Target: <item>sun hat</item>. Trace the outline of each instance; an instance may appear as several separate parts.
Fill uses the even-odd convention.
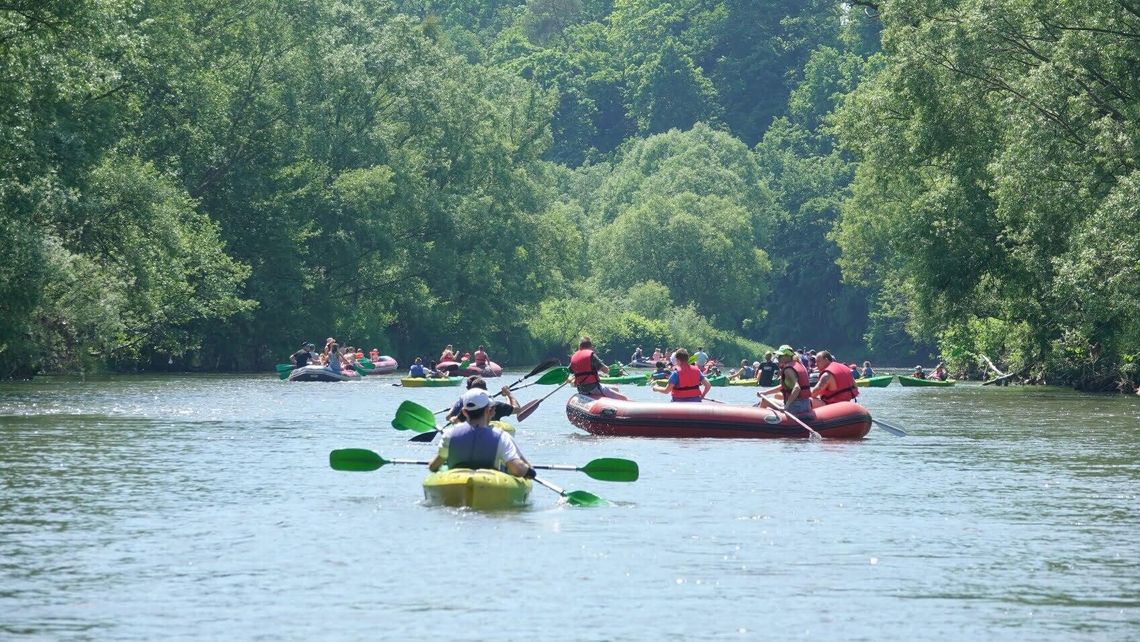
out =
[[[461,397],[461,401],[462,407],[466,410],[477,410],[485,408],[491,403],[490,399],[485,390],[474,388],[465,392]]]

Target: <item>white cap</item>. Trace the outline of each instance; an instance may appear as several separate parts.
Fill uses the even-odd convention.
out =
[[[469,411],[483,409],[489,405],[491,401],[485,390],[474,388],[464,392],[460,399],[462,408]]]

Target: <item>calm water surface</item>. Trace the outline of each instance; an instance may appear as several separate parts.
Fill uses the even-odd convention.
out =
[[[534,463],[581,465],[598,456],[628,457],[639,462],[643,477],[634,484],[606,484],[572,472],[550,472],[543,477],[565,488],[587,490],[611,500],[609,508],[583,509],[560,505],[556,494],[536,486],[528,511],[487,514],[423,506],[420,467],[392,465],[371,473],[340,473],[327,467],[331,448],[368,447],[388,458],[430,459],[435,449],[389,427],[396,406],[405,398],[439,409],[453,401],[455,389],[402,389],[388,376],[343,384],[289,383],[266,377],[127,377],[84,381],[48,378],[0,385],[0,639],[482,639],[1133,640],[1140,638],[1140,501],[1140,399],[1035,388],[890,388],[865,390],[863,400],[876,416],[910,431],[905,439],[877,430],[860,442],[645,440],[591,437],[570,426],[564,415],[565,388],[517,428],[521,448]],[[717,388],[712,396],[728,402],[749,402],[752,388]],[[624,388],[634,399],[660,400],[644,388]],[[518,393],[523,402],[552,390],[533,386]]]

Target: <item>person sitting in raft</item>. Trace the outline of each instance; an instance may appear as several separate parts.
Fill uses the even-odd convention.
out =
[[[629,400],[625,396],[600,382],[599,373],[609,375],[609,369],[593,351],[591,337],[583,336],[580,341],[578,350],[571,356],[569,368],[570,372],[567,381],[575,384],[579,393],[591,396],[596,398],[600,396],[621,400]]]
[[[766,399],[765,395],[779,392],[782,396],[782,408],[776,408],[799,415],[809,413],[811,409],[809,393],[810,389],[808,372],[797,356],[796,351],[790,346],[786,344],[781,346],[777,351],[779,373],[777,386],[766,390],[758,391],[757,395],[761,397],[760,406],[764,408],[776,407]]]
[[[327,363],[325,365],[333,372],[339,373],[344,369],[351,369],[350,365],[344,357],[336,343],[335,342],[328,345]]]
[[[862,369],[860,373],[860,378],[870,378],[876,375],[873,370],[869,361],[870,360],[865,360]]]
[[[818,397],[825,405],[842,401],[853,401],[860,394],[850,367],[834,360],[830,352],[826,350],[821,350],[816,354],[817,364],[821,372],[818,383],[810,392],[810,397]]]
[[[847,365],[852,374],[853,378],[859,378],[859,369],[855,363],[851,363]]]
[[[303,343],[298,351],[291,356],[291,361],[295,368],[299,368],[306,367],[312,361],[314,362],[319,358],[312,352],[315,347],[313,343]]]
[[[517,412],[520,408],[518,401],[513,396],[508,386],[503,386],[500,393],[508,401],[498,401],[492,400],[494,411],[491,421],[500,420]],[[477,375],[470,375],[465,382],[466,390],[480,389],[486,391],[487,385],[484,379]],[[445,418],[449,423],[457,423],[462,420],[462,413],[461,400],[457,400],[448,414]]]
[[[651,358],[655,363],[661,361],[665,359],[665,354],[660,347],[656,347],[653,353]]]
[[[482,369],[487,367],[489,360],[488,356],[483,345],[479,345],[474,354],[474,361],[475,367]]]
[[[430,374],[423,364],[422,357],[417,356],[414,361],[413,365],[409,369],[409,378],[428,378]]]
[[[443,439],[436,456],[429,464],[429,470],[436,473],[445,463],[450,469],[461,468],[479,469],[484,468],[501,470],[518,477],[535,478],[535,471],[522,456],[510,434],[489,425],[494,412],[492,402],[484,389],[472,389],[465,392],[459,400],[466,420],[443,431]]]
[[[665,361],[659,359],[656,363],[656,370],[651,375],[651,379],[655,381],[667,379],[671,373],[667,370]]]
[[[921,365],[916,365],[914,371],[911,376],[912,378],[921,379],[925,379],[926,377],[924,370]]]
[[[437,362],[433,360],[429,362],[428,366],[425,370],[429,373],[429,377],[434,378],[447,378],[451,375],[445,370],[437,368]]]
[[[945,368],[943,363],[940,362],[932,373],[931,375],[931,379],[940,381],[944,381],[948,379],[948,374]]]
[[[455,352],[452,345],[448,344],[442,352],[437,362],[455,361],[457,360]]]
[[[729,378],[732,380],[743,380],[755,378],[754,370],[748,363],[746,359],[741,359],[740,368],[731,373]]]
[[[641,362],[644,358],[641,346],[637,346],[630,359],[630,364],[637,364]]]
[[[711,389],[711,384],[698,367],[689,364],[689,356],[686,350],[682,348],[676,352],[677,362],[677,370],[669,376],[666,387],[654,386],[653,391],[671,394],[673,402],[701,402]]]
[[[377,348],[374,347],[370,350],[369,355],[369,359],[375,364],[377,363],[381,356]]]

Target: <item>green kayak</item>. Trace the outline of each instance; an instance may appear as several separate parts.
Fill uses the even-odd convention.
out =
[[[855,380],[856,385],[860,387],[887,387],[892,381],[895,375],[881,375],[868,378],[860,378]]]
[[[612,377],[602,376],[600,378],[601,383],[608,384],[626,384],[645,385],[648,380],[648,374],[644,373],[635,374]]]
[[[899,382],[902,386],[909,387],[943,387],[955,385],[956,380],[950,379],[944,381],[932,379],[923,379],[902,375],[898,375]]]
[[[718,376],[706,377],[710,384],[714,387],[724,387],[728,385],[728,379],[727,375],[720,375]]]

